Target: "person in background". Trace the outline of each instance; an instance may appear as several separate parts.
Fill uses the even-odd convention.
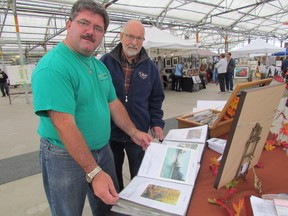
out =
[[[9,96],[9,91],[8,80],[8,76],[1,68],[0,71],[0,86],[2,94],[2,98],[3,97],[7,96],[5,95]]]
[[[162,81],[164,89],[166,89],[167,88],[169,84],[167,76],[163,70],[160,74]]]
[[[169,79],[171,79],[171,90],[174,91],[176,90],[176,79],[175,74],[176,70],[173,66],[170,76],[169,74]]]
[[[213,72],[212,73],[214,74],[212,75],[213,77],[212,79],[214,84],[215,82],[217,86],[219,82],[218,81],[218,71],[216,67],[215,68],[216,64],[220,61],[216,61],[216,59],[213,63],[212,68]]]
[[[213,74],[212,71],[212,65],[213,64],[209,63],[207,68],[206,71],[207,77],[207,81],[208,83],[212,81]]]
[[[161,57],[162,56],[158,56],[157,67],[160,74],[164,71],[164,63]]]
[[[285,78],[286,74],[288,71],[288,56],[285,57],[287,58],[282,61],[281,69],[282,73],[282,77]]]
[[[215,68],[217,68],[218,72],[218,77],[220,89],[220,92],[219,93],[221,94],[225,93],[225,81],[227,66],[227,61],[225,57],[225,55],[223,52],[220,56],[220,60],[219,61],[216,65]]]
[[[235,62],[233,58],[231,58],[231,54],[229,51],[226,55],[227,66],[227,70],[225,79],[226,85],[226,89],[229,93],[233,92],[233,86],[234,88],[233,80],[234,76]]]
[[[40,165],[42,173],[44,187],[51,211],[53,216],[78,216],[82,215],[85,199],[87,194],[93,216],[105,215],[113,205],[118,201],[119,197],[116,191],[118,187],[113,155],[109,145],[110,132],[111,128],[110,118],[142,149],[146,149],[153,138],[146,133],[140,132],[131,121],[123,105],[117,98],[110,74],[106,66],[92,55],[101,42],[109,24],[109,17],[104,7],[93,0],[78,0],[72,7],[69,19],[66,24],[67,32],[66,38],[40,60],[32,74],[32,88],[34,100],[34,111],[40,118],[38,132],[41,138],[40,143]]]
[[[161,81],[160,74],[155,64],[150,58],[142,45],[145,37],[145,29],[142,23],[138,20],[129,20],[124,26],[120,35],[120,42],[111,52],[104,55],[100,60],[104,63],[111,73],[113,83],[118,97],[127,110],[130,117],[138,129],[142,131],[148,132],[149,127],[154,138],[161,140],[164,138],[163,131],[164,124],[163,117],[162,103],[164,99],[164,90]],[[128,158],[131,179],[136,176],[141,164],[144,154],[143,148],[135,144],[134,140],[129,137],[113,120],[110,143],[114,156],[117,175],[120,192],[124,187],[122,169],[124,161],[125,151]]]
[[[182,92],[181,80],[182,82],[183,68],[183,63],[181,63],[183,62],[179,63],[176,65],[175,72],[175,87],[176,91],[180,92],[181,90]]]

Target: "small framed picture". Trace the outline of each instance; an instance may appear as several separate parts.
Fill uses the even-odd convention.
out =
[[[176,66],[177,65],[179,61],[179,57],[177,55],[176,57],[172,57],[172,66]]]
[[[277,60],[276,63],[276,67],[281,67],[282,65],[282,61]]]
[[[249,74],[249,66],[236,66],[234,70],[234,78],[248,78]]]
[[[171,59],[170,58],[166,58],[164,59],[164,63],[165,65],[163,66],[167,67],[171,67],[172,66],[171,63]]]
[[[195,75],[197,76],[192,76],[192,79],[194,84],[198,84],[201,83],[201,79],[200,79],[199,75]]]

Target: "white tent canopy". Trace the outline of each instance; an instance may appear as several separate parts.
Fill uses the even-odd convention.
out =
[[[143,46],[147,49],[152,48],[156,48],[175,49],[197,49],[197,45],[193,42],[188,40],[184,40],[178,37],[172,35],[167,32],[161,30],[154,26],[146,30],[145,35],[145,40],[143,44]]]
[[[174,36],[167,32],[163,31],[158,28],[154,26],[150,28],[146,30],[145,35],[145,40],[143,44],[144,47],[149,50],[149,55],[152,57],[161,56],[165,56],[171,54],[175,56],[187,56],[191,55],[206,56],[214,56],[218,54],[205,49],[198,49],[197,44],[189,40],[184,40],[178,37]]]
[[[267,54],[276,52],[285,51],[285,48],[283,48],[277,47],[265,42],[265,41],[258,38],[259,39],[257,39],[253,41],[249,44],[239,49],[232,51],[231,52],[234,57],[241,56],[247,56],[250,54]]]

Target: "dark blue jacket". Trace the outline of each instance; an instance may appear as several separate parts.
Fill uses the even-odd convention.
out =
[[[138,129],[144,132],[148,132],[149,128],[156,126],[164,127],[162,104],[165,96],[159,72],[156,66],[147,54],[144,48],[141,49],[140,54],[140,59],[136,64],[133,72],[132,73],[131,82],[127,96],[125,92],[123,71],[121,65],[121,55],[122,45],[120,42],[111,52],[104,55],[100,60],[104,63],[111,73],[113,83],[118,97],[125,107],[132,121]],[[111,140],[118,141],[131,141],[130,137],[120,129],[111,121]]]

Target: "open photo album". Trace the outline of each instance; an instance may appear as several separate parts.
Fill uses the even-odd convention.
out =
[[[113,206],[112,211],[132,215],[185,215],[189,205],[194,186],[200,166],[200,160],[205,146],[208,128],[207,126],[202,126],[191,128],[170,130],[164,140],[162,144],[152,142],[146,152],[137,175],[131,181],[119,194],[120,198],[116,205]]]

